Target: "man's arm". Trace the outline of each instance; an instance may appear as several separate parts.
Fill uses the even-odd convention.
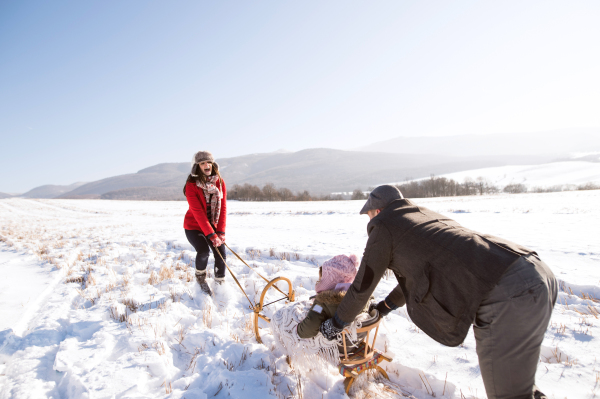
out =
[[[402,290],[402,286],[404,283],[404,278],[400,276],[396,273],[394,273],[397,280],[398,284],[388,295],[385,300],[386,303],[392,310],[396,308],[404,306],[406,304],[406,300],[404,294]]]
[[[374,220],[369,232],[369,236],[363,257],[357,274],[352,285],[339,306],[334,317],[338,323],[348,324],[352,322],[365,306],[389,265],[392,259],[392,255],[393,243],[391,234],[381,221]],[[397,295],[391,296],[398,290],[402,291],[397,287],[388,297],[392,296],[393,303],[397,305],[396,299]]]

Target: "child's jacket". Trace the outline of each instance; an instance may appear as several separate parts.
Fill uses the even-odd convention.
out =
[[[347,292],[345,291],[326,290],[317,294],[315,298],[312,306],[304,320],[296,327],[300,338],[311,338],[317,335],[321,324],[328,319],[334,316],[338,307]],[[369,306],[370,300],[362,311],[367,313]]]

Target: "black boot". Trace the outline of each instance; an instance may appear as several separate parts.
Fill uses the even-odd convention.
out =
[[[548,397],[537,388],[538,387],[534,385],[534,399],[548,399]]]
[[[210,296],[214,295],[213,294],[207,282],[206,281],[206,270],[202,271],[196,270],[196,277],[197,281],[200,286],[201,290],[205,293]]]

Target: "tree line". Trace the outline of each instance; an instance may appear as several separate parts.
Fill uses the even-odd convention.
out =
[[[588,183],[580,185],[558,185],[550,187],[534,187],[530,188],[524,184],[520,183],[512,183],[502,187],[496,186],[484,177],[478,177],[474,179],[467,177],[462,184],[452,179],[431,175],[429,179],[425,179],[417,181],[408,181],[402,184],[396,185],[406,198],[448,197],[449,196],[468,196],[475,195],[494,194],[502,192],[512,194],[517,194],[529,192],[538,193],[543,193],[582,190],[595,190],[600,189],[600,185],[592,183]]]
[[[429,179],[417,180],[419,181],[410,180],[402,184],[396,185],[403,194],[405,198],[419,198],[438,197],[461,196],[480,195],[498,193],[502,190],[495,186],[482,176],[475,179],[467,178],[461,183],[455,180],[443,177],[436,177],[432,174]],[[511,187],[514,186],[525,186],[521,185],[509,185],[504,188],[510,190],[505,192],[519,191],[522,187]]]
[[[538,193],[580,190],[595,190],[600,188],[597,184],[589,183],[577,186],[571,185],[556,186],[543,188],[537,187],[530,189],[525,185],[520,183],[510,184],[503,187],[496,186],[482,176],[475,179],[467,178],[461,183],[448,178],[431,175],[429,179],[415,180],[408,179],[405,183],[395,185],[402,193],[405,198],[424,198],[494,194],[502,192],[513,194],[532,192]],[[356,200],[366,199],[371,188],[366,191],[357,188],[350,194],[339,194],[315,195],[306,190],[294,192],[287,188],[277,188],[273,183],[267,183],[262,188],[246,183],[242,185],[236,184],[228,192],[228,199],[243,201],[320,201],[343,200],[351,199]]]
[[[341,200],[348,199],[341,195],[315,195],[306,190],[298,192],[294,192],[287,188],[277,188],[273,183],[267,183],[262,188],[246,183],[242,185],[236,184],[228,190],[227,195],[228,199],[243,201],[320,201]]]

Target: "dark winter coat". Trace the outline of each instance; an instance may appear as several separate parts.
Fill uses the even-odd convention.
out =
[[[219,178],[216,185],[222,193],[221,206],[219,220],[216,226],[216,231],[208,220],[206,199],[203,190],[197,186],[195,182],[187,182],[185,192],[189,207],[184,219],[184,229],[189,230],[200,230],[207,238],[216,233],[221,233],[225,234],[227,209],[226,202],[226,187],[223,180]]]
[[[317,294],[311,307],[305,318],[297,327],[299,337],[304,339],[316,336],[319,332],[319,328],[322,323],[328,319],[334,316],[339,305],[346,294],[346,291],[325,290]],[[370,301],[367,301],[367,304],[363,307],[362,312],[367,312],[369,307]]]
[[[506,269],[520,257],[535,252],[509,241],[489,235],[481,234],[463,227],[455,221],[405,199],[399,199],[390,204],[368,223],[367,229],[369,236],[362,261],[356,277],[337,311],[337,317],[344,322],[351,322],[361,310],[388,268],[394,272],[399,283],[386,299],[398,306],[406,305],[411,320],[428,335],[444,345],[457,346],[464,340],[483,297],[495,286]]]

